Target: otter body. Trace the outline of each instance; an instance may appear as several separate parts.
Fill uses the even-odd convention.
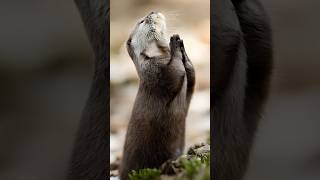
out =
[[[191,62],[185,52],[183,42],[178,35],[171,36],[169,44],[166,36],[165,17],[160,13],[153,12],[138,22],[127,43],[128,52],[135,65],[140,80],[139,87],[128,128],[124,147],[123,158],[120,170],[120,176],[122,180],[128,179],[128,175],[132,170],[136,170],[144,168],[154,168],[158,167],[167,160],[176,158],[183,152],[185,137],[185,122],[191,97],[193,92],[195,80],[194,70]]]

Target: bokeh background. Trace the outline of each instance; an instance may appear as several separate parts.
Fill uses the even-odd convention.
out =
[[[268,13],[271,18],[273,30],[275,64],[270,98],[256,138],[256,143],[253,150],[251,162],[246,180],[281,180],[285,179],[296,180],[315,180],[320,179],[320,76],[319,70],[320,68],[320,24],[318,20],[320,16],[320,12],[317,7],[320,7],[320,1],[312,0],[298,1],[300,0],[262,0]]]
[[[93,71],[92,63],[92,53],[78,13],[72,0],[30,0],[26,1],[16,0],[0,0],[0,176],[0,180],[52,180],[63,179],[70,153],[75,133],[89,90]],[[319,75],[320,63],[320,26],[319,22],[320,12],[320,1],[314,0],[262,0],[271,18],[274,31],[275,61],[275,67],[270,98],[258,132],[246,180],[316,180],[320,178],[320,79]],[[200,6],[195,6],[196,0],[178,0],[173,3],[174,10],[167,12],[177,16],[176,22],[188,15],[183,7],[193,7],[189,11],[204,11]],[[133,0],[119,5],[128,6],[124,13],[130,13],[133,17],[124,27],[130,29],[135,22],[135,18],[146,14],[129,7],[150,1],[142,1]],[[188,37],[184,24],[179,24],[176,29],[188,41],[193,43],[192,36]],[[128,93],[128,108],[135,97]],[[129,84],[133,90],[135,81],[131,79]],[[127,38],[126,32],[118,31],[123,34],[123,39]],[[200,20],[195,15],[187,18]],[[199,24],[195,23],[191,29],[196,29]],[[128,57],[123,57],[125,61],[130,64]],[[192,49],[187,49],[191,57]],[[177,12],[176,8],[182,9]]]
[[[140,19],[153,11],[160,12],[166,16],[168,29],[168,35],[179,34],[184,41],[186,51],[194,66],[196,75],[196,87],[187,118],[186,131],[186,150],[191,145],[197,143],[206,142],[209,137],[210,125],[210,29],[210,1],[206,0],[194,1],[195,0],[179,1],[165,0],[157,1],[137,0],[133,1],[119,0],[111,0],[110,29],[110,94],[110,126],[111,130],[110,139],[110,161],[113,162],[117,157],[121,157],[124,143],[126,130],[130,117],[135,98],[138,88],[138,77],[133,63],[127,52],[125,44],[132,30]]]

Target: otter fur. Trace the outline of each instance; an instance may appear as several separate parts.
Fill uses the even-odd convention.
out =
[[[178,35],[172,36],[169,41],[166,32],[166,21],[164,15],[160,13],[152,12],[137,23],[127,42],[127,50],[135,66],[140,80],[139,87],[132,112],[127,131],[120,171],[120,176],[122,180],[128,179],[128,175],[132,170],[136,170],[144,168],[157,168],[167,160],[177,158],[183,151],[185,142],[185,121],[194,87],[195,81],[195,74],[193,66],[185,51],[183,42]]]
[[[239,180],[243,179],[248,165],[250,154],[258,124],[268,96],[273,64],[273,57],[272,34],[271,27],[268,16],[259,0],[216,0],[211,2],[211,16],[212,20],[211,27],[211,78],[211,124],[213,128],[211,132],[212,148],[212,166],[214,180]]]

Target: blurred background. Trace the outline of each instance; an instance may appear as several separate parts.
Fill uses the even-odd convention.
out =
[[[110,86],[111,90],[110,99],[110,124],[110,161],[113,162],[117,157],[121,157],[124,143],[126,130],[130,117],[135,98],[138,88],[138,78],[136,70],[132,61],[127,52],[125,44],[132,30],[140,19],[153,11],[160,12],[166,16],[168,29],[168,35],[179,34],[183,40],[185,45],[186,51],[194,66],[196,75],[196,85],[194,95],[190,107],[187,119],[186,132],[186,150],[191,145],[197,143],[206,142],[209,137],[210,125],[210,28],[210,0],[186,0],[175,1],[169,0],[155,0],[151,1],[147,0],[137,0],[133,1],[119,0],[111,0],[110,29]]]
[[[26,1],[10,0],[0,0],[0,147],[0,180],[52,180],[63,179],[70,153],[76,128],[89,91],[93,71],[92,66],[92,52],[85,34],[80,17],[72,0],[30,0]],[[258,132],[246,180],[281,180],[285,179],[296,180],[316,180],[320,178],[320,109],[320,79],[319,75],[320,63],[320,35],[319,12],[320,1],[312,0],[262,0],[271,17],[274,33],[275,67],[270,98]],[[131,77],[127,76],[128,80],[124,80],[120,76],[114,76],[122,70],[115,72],[111,70],[112,79],[120,78],[112,83],[114,88],[121,85],[124,81],[130,85],[123,85],[124,89],[112,89],[112,97],[118,97],[114,91],[119,90],[127,102],[126,109],[130,109],[135,95],[136,85],[136,75],[130,60],[126,54],[120,55],[124,50],[120,48],[122,41],[126,39],[128,31],[134,26],[137,18],[143,16],[147,13],[142,10],[130,8],[150,1],[136,0],[117,5],[127,8],[121,12],[133,15],[113,37],[112,42],[119,42],[112,48],[112,68],[121,61],[129,64],[123,67]],[[189,56],[197,57],[190,48],[195,42],[206,45],[206,38],[200,38],[198,32],[207,31],[206,25],[201,25],[197,16],[187,16],[192,12],[201,14],[204,19],[207,6],[203,7],[202,2],[186,0],[171,2],[170,10],[165,7],[160,9],[169,14],[176,23],[173,28],[184,38]],[[198,109],[189,112],[188,122],[193,114],[201,120],[206,119],[205,115],[201,116],[196,112],[206,109],[199,104]],[[207,63],[205,59],[192,59],[197,65],[197,76],[207,70],[199,70],[201,61]],[[118,27],[117,23],[123,22],[126,16],[116,15],[111,23]],[[197,85],[197,92],[205,92],[206,86]],[[118,126],[123,128],[125,124],[122,119],[112,127]],[[117,134],[116,128],[110,130],[115,138],[120,138]],[[202,98],[206,95],[201,95],[193,97],[193,102]],[[119,103],[111,102],[113,108],[121,104],[119,99]],[[182,23],[178,21],[187,17],[191,19]],[[161,4],[169,4],[169,1],[161,1]],[[188,125],[188,134],[192,128]],[[201,79],[197,79],[199,84],[206,84],[200,83]],[[194,141],[198,141],[196,134]],[[193,142],[192,138],[187,142]],[[122,116],[127,117],[128,113]],[[140,5],[146,7],[150,5]]]
[[[268,13],[271,18],[274,37],[274,52],[275,61],[271,93],[269,101],[256,138],[256,143],[253,150],[251,162],[247,175],[246,180],[281,180],[285,179],[296,180],[315,180],[320,179],[320,76],[319,72],[320,66],[320,24],[319,22],[320,12],[317,7],[320,7],[320,1],[312,0],[298,1],[300,0],[262,0]]]

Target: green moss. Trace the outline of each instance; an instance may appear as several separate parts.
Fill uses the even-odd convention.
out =
[[[133,170],[129,175],[130,180],[154,180],[159,179],[161,174],[160,170],[156,169],[152,169],[146,168],[148,169],[142,169],[137,171]]]
[[[183,171],[185,175],[184,176],[185,178],[183,179],[192,180],[209,180],[210,178],[210,154],[202,154],[200,155],[196,155],[190,159],[183,159],[181,160],[182,166]]]
[[[137,171],[133,171],[129,174],[130,180],[210,180],[210,149],[203,144],[199,144],[194,146],[189,149],[187,154],[180,157],[175,161],[168,161],[165,167],[170,168],[178,169],[175,174],[171,175],[166,174],[164,169],[144,169]]]
[[[197,159],[185,160],[186,159],[182,160],[182,165],[185,172],[188,178],[193,178],[193,177],[199,170],[199,169],[203,167],[203,165],[201,161],[202,160]]]

